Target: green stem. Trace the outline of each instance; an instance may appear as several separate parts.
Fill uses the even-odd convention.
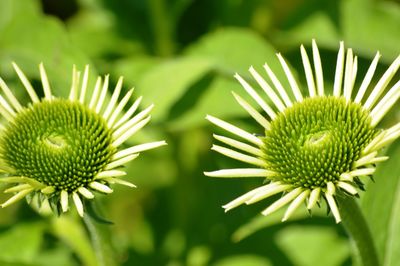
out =
[[[151,0],[148,2],[149,4],[154,33],[157,53],[161,56],[169,56],[173,54],[174,50],[174,44],[172,36],[172,27],[171,19],[166,11],[166,4],[164,0]]]
[[[93,248],[95,252],[98,263],[99,266],[113,266],[117,265],[112,247],[110,245],[110,240],[108,236],[107,231],[109,225],[100,224],[93,220],[93,218],[89,215],[84,215],[83,219],[90,236],[92,243]]]
[[[363,266],[375,266],[380,265],[372,236],[370,230],[361,210],[354,197],[350,197],[345,195],[337,195],[337,199],[340,210],[343,225],[354,243],[361,262]]]

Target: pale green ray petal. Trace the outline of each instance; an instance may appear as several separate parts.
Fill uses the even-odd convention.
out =
[[[310,189],[309,191],[308,189],[304,191],[299,195],[295,198],[289,206],[285,213],[283,218],[282,221],[286,221],[293,213],[298,207],[300,204],[304,202],[307,197],[310,193]]]
[[[279,183],[281,182],[272,182],[269,187],[266,187],[266,186],[261,190],[257,191],[257,193],[252,197],[245,202],[248,205],[258,202],[271,196],[279,193],[282,192],[290,190],[292,186],[291,185],[283,184]]]
[[[288,80],[292,90],[294,94],[297,101],[300,102],[303,100],[303,97],[295,79],[289,67],[283,57],[278,52],[277,56],[280,62]]]
[[[392,78],[400,67],[400,56],[398,56],[395,61],[391,64],[380,80],[378,82],[374,88],[372,92],[363,106],[367,109],[371,109],[376,101],[377,101],[379,97],[383,92],[389,83]]]
[[[244,203],[251,198],[260,191],[267,189],[267,188],[272,186],[276,186],[276,184],[270,183],[272,184],[265,185],[261,187],[259,187],[248,192],[230,202],[222,206],[225,210],[225,212],[226,212]]]
[[[150,121],[151,117],[152,116],[148,116],[148,117],[135,124],[129,128],[122,134],[117,136],[112,144],[114,147],[118,147],[120,145],[133,135],[142,128]]]
[[[0,86],[5,95],[13,107],[17,112],[19,112],[23,109],[21,105],[17,99],[11,91],[7,85],[4,81],[4,80],[0,78]]]
[[[140,96],[132,105],[128,110],[118,121],[113,127],[113,129],[117,128],[131,117],[131,116],[137,109],[142,99],[142,96]]]
[[[72,198],[77,211],[80,216],[83,217],[84,213],[83,205],[81,200],[79,196],[76,192],[73,192],[72,194]]]
[[[54,186],[47,186],[41,189],[42,194],[43,193],[46,194],[52,194],[55,190]]]
[[[108,127],[112,128],[115,121],[117,117],[121,112],[130,98],[133,92],[133,89],[129,90],[119,103],[113,112],[111,116],[108,121]]]
[[[262,212],[263,215],[266,216],[274,212],[290,202],[297,197],[301,193],[303,189],[299,187],[291,191],[278,200],[276,201],[263,211]]]
[[[318,188],[315,188],[311,191],[307,206],[307,209],[311,210],[319,200],[321,191],[321,188],[317,187]]]
[[[16,116],[16,114],[12,108],[2,96],[0,94],[0,110],[2,114],[7,120],[10,120]],[[7,118],[8,115],[11,118],[9,119]]]
[[[342,82],[343,78],[344,62],[345,55],[344,42],[342,41],[341,40],[340,45],[339,51],[338,53],[336,67],[334,83],[334,89],[333,94],[335,97],[339,97],[341,94]]]
[[[256,157],[251,156],[235,151],[231,149],[227,148],[217,145],[213,145],[211,149],[224,155],[231,158],[244,162],[258,166],[263,167],[265,167],[266,166],[265,161]]]
[[[68,210],[68,198],[69,196],[67,191],[63,190],[62,190],[60,194],[60,201],[61,207],[63,212],[67,212]]]
[[[34,89],[29,81],[25,75],[14,61],[12,64],[18,76],[23,84],[29,95],[33,103],[35,103],[39,102],[39,99]]]
[[[240,83],[242,86],[246,91],[258,104],[268,115],[271,119],[274,119],[276,116],[276,114],[270,106],[264,100],[240,75],[236,73],[234,76]]]
[[[366,155],[365,155],[359,159],[353,164],[353,168],[357,168],[364,165],[369,164],[370,164],[371,159],[373,159],[378,153],[379,152],[375,151]]]
[[[205,176],[216,177],[228,178],[245,177],[264,177],[273,176],[277,174],[275,172],[264,169],[256,168],[238,168],[236,169],[226,169],[209,172],[204,172]]]
[[[307,85],[309,91],[309,95],[310,97],[314,97],[316,95],[316,91],[314,81],[314,79],[310,62],[306,51],[303,45],[302,44],[300,48],[302,60],[306,77]]]
[[[293,104],[288,95],[285,89],[280,82],[274,73],[268,65],[266,62],[264,65],[264,67],[269,77],[285,103],[287,107],[291,107]]]
[[[346,62],[345,70],[344,83],[344,89],[343,95],[346,99],[348,102],[351,98],[352,87],[353,67],[353,59],[354,61],[352,49],[348,49],[347,51]]]
[[[361,169],[357,169],[346,173],[342,173],[340,177],[342,179],[340,180],[348,181],[346,180],[351,180],[355,177],[361,176],[365,176],[373,174],[375,172],[376,168],[363,168]]]
[[[286,108],[281,100],[278,96],[270,86],[260,74],[251,66],[249,69],[249,71],[255,79],[260,86],[272,101],[279,110],[281,112],[283,112]]]
[[[83,104],[85,102],[85,98],[87,90],[88,81],[89,73],[89,65],[86,65],[85,68],[83,76],[82,84],[80,92],[79,101],[79,102]]]
[[[330,193],[325,193],[325,196],[327,200],[329,206],[335,219],[336,223],[340,223],[341,221],[340,213],[339,212],[336,202],[333,196],[334,195],[328,194]]]
[[[358,192],[356,188],[350,184],[346,182],[342,181],[338,181],[337,184],[339,187],[351,194],[354,195],[358,194]]]
[[[100,113],[102,107],[106,96],[107,94],[108,87],[109,83],[109,75],[106,75],[103,84],[99,99],[98,98],[97,104],[95,109],[96,113]]]
[[[369,68],[361,85],[354,101],[356,103],[361,103],[362,100],[368,87],[369,86],[374,74],[379,60],[381,56],[379,52],[378,51],[372,62]]]
[[[52,95],[50,85],[48,79],[43,63],[40,63],[39,65],[41,80],[43,88],[45,99],[50,100],[52,99]]]
[[[77,189],[78,192],[86,198],[88,199],[92,199],[94,198],[94,194],[91,191],[84,187],[81,187]]]
[[[80,78],[80,72],[78,71],[77,70],[75,65],[73,65],[72,78],[72,83],[70,91],[69,98],[70,101],[74,101],[77,100],[78,94],[78,90]]]
[[[226,144],[243,151],[250,153],[259,157],[262,157],[264,154],[262,150],[258,148],[234,139],[219,135],[215,134],[213,134],[213,137],[218,140]]]
[[[116,160],[129,155],[136,153],[140,153],[140,152],[156,148],[162,146],[167,145],[166,141],[156,141],[158,142],[154,142],[136,145],[117,152],[113,157],[114,160]]]
[[[248,141],[261,147],[263,144],[262,140],[255,136],[231,124],[219,119],[209,115],[207,115],[206,118],[208,120],[212,123],[224,129],[229,132],[238,136]]]
[[[127,122],[122,125],[113,133],[114,138],[118,138],[119,137],[123,134],[130,128],[142,120],[150,113],[154,106],[154,104],[152,104],[144,110],[137,114],[133,117]]]
[[[19,192],[7,200],[7,201],[2,204],[1,205],[2,208],[4,208],[22,199],[27,195],[33,191],[33,188],[31,188],[29,189],[23,190]]]
[[[136,185],[133,184],[127,181],[117,178],[109,177],[104,178],[102,179],[104,180],[111,184],[118,184],[126,186],[132,188],[136,188]]]
[[[5,190],[4,189],[4,193],[12,193],[19,192],[23,190],[29,189],[33,189],[33,187],[29,184],[18,184],[20,185],[16,185]]]
[[[102,78],[99,76],[96,81],[95,85],[90,102],[89,103],[89,108],[92,109],[96,106],[96,104],[100,91],[101,84],[102,82]]]
[[[371,112],[370,115],[372,117],[371,124],[373,127],[377,125],[388,111],[389,111],[398,100],[400,97],[400,79],[386,94],[379,102],[374,108]]]
[[[106,121],[108,119],[112,112],[114,108],[120,94],[123,82],[123,77],[120,77],[115,88],[110,101],[103,115],[103,117]]]
[[[323,96],[324,94],[324,86],[323,73],[321,60],[318,48],[316,43],[314,39],[312,41],[313,60],[314,64],[315,72],[317,87],[318,94],[319,96]]]
[[[122,176],[126,175],[126,173],[125,171],[117,170],[106,170],[101,172],[96,175],[95,179],[101,179],[105,177],[109,177]]]
[[[110,162],[105,168],[105,170],[110,170],[122,165],[128,162],[133,160],[139,156],[139,154],[132,154],[130,155],[117,160]]]
[[[235,93],[233,91],[232,93],[233,95],[237,101],[249,114],[249,115],[253,117],[253,119],[266,129],[270,129],[270,125],[269,121],[254,108],[246,101],[241,97]]]
[[[93,189],[98,191],[101,192],[108,194],[113,192],[113,190],[109,187],[108,186],[98,182],[94,181],[90,183],[89,186]]]

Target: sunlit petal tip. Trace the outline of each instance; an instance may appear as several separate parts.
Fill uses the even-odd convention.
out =
[[[325,193],[325,196],[330,209],[335,219],[336,223],[340,223],[341,221],[341,217],[335,200],[332,194],[328,193]]]
[[[111,188],[104,184],[94,181],[95,182],[91,182],[89,185],[91,188],[100,192],[108,194],[112,193],[114,191]]]
[[[27,195],[31,193],[34,190],[31,188],[29,189],[28,189],[20,191],[16,194],[10,198],[5,202],[2,204],[1,205],[2,208],[4,208],[22,199]]]
[[[304,202],[307,197],[310,193],[309,189],[302,191],[291,203],[287,209],[282,220],[283,222],[288,220],[290,217],[295,211],[299,206],[300,204]]]
[[[61,208],[63,212],[67,212],[68,210],[69,203],[68,202],[68,198],[69,196],[67,191],[63,190],[62,190],[60,194],[60,200]]]
[[[46,186],[45,188],[41,189],[41,192],[45,194],[52,194],[55,190],[54,186]]]
[[[104,178],[104,180],[111,184],[117,184],[126,186],[132,188],[136,188],[137,186],[130,182],[123,180],[119,178],[107,177],[108,178]]]
[[[317,187],[312,190],[309,197],[307,207],[308,210],[311,210],[319,200],[321,191],[321,188]]]
[[[125,171],[117,170],[105,170],[107,171],[103,171],[96,175],[95,179],[101,179],[107,177],[111,177],[122,176],[126,175],[126,173]]]
[[[76,190],[83,196],[88,199],[92,199],[94,198],[94,194],[91,191],[84,187],[81,187]]]
[[[74,192],[73,194],[72,192],[72,198],[77,211],[79,215],[79,216],[83,217],[84,215],[83,203],[82,202],[78,194]]]
[[[358,193],[357,189],[352,185],[346,182],[340,181],[337,184],[338,186],[347,192],[352,195],[357,195]]]
[[[325,192],[331,195],[335,195],[336,188],[334,184],[333,185],[333,181],[332,183],[331,181],[327,183],[327,192]]]

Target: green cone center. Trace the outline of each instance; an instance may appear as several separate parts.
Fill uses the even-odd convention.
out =
[[[2,151],[2,160],[15,170],[15,175],[28,177],[41,182],[46,185],[53,186],[58,190],[64,190],[71,192],[82,186],[85,186],[92,181],[98,172],[103,170],[110,161],[115,151],[111,144],[112,140],[111,133],[102,117],[82,104],[62,99],[36,103],[18,113],[14,120],[8,124],[3,133],[0,143],[0,147]]]
[[[378,131],[370,126],[369,112],[364,110],[360,104],[348,102],[343,98],[329,96],[327,97],[319,97],[307,98],[303,101],[295,104],[278,115],[271,123],[271,129],[266,131],[264,142],[264,159],[267,163],[267,169],[274,171],[278,174],[274,178],[296,186],[307,188],[326,187],[326,182],[339,180],[342,173],[350,171],[355,161],[359,160],[361,152]]]

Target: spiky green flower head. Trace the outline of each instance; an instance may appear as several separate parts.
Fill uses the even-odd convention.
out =
[[[0,94],[0,113],[5,119],[0,129],[0,169],[2,176],[0,182],[12,185],[3,192],[14,194],[0,206],[5,207],[23,198],[38,200],[39,205],[47,201],[55,213],[67,212],[72,202],[80,216],[84,215],[84,199],[93,199],[96,192],[108,194],[113,192],[111,185],[115,183],[132,187],[136,186],[120,178],[127,173],[121,169],[124,165],[137,157],[140,152],[165,145],[165,140],[120,148],[122,144],[149,122],[152,105],[140,112],[136,112],[143,97],[138,98],[129,106],[134,89],[129,90],[119,102],[122,86],[122,76],[118,81],[109,100],[106,100],[109,86],[109,76],[98,77],[92,95],[87,95],[89,74],[89,66],[85,68],[82,78],[80,72],[73,68],[71,89],[67,100],[53,96],[43,64],[39,66],[44,95],[41,100],[33,87],[19,67],[13,62],[14,68],[31,100],[26,107],[22,105],[4,81],[0,77],[0,85],[3,95]],[[127,111],[123,112],[125,106]]]
[[[234,76],[260,108],[261,112],[237,94],[232,93],[238,102],[265,132],[264,136],[259,137],[229,123],[211,116],[207,116],[208,120],[217,126],[232,134],[235,138],[218,135],[213,136],[224,145],[213,145],[212,149],[228,157],[253,165],[253,168],[225,169],[204,173],[213,177],[264,177],[268,183],[254,189],[223,206],[226,211],[243,204],[251,204],[277,194],[283,195],[263,211],[262,215],[267,215],[289,204],[282,220],[286,220],[304,202],[310,211],[323,197],[338,224],[341,220],[340,213],[336,198],[341,192],[357,197],[366,176],[371,176],[375,170],[375,164],[389,158],[379,155],[379,151],[400,136],[400,122],[388,129],[378,129],[377,125],[400,97],[400,80],[396,82],[390,89],[386,89],[400,66],[400,56],[393,62],[373,88],[371,82],[381,54],[376,54],[359,88],[353,89],[357,71],[357,58],[349,48],[346,52],[342,41],[338,54],[333,89],[325,88],[319,51],[314,40],[312,43],[313,69],[305,48],[301,46],[301,53],[309,95],[303,95],[287,63],[281,55],[277,55],[294,95],[292,99],[266,63],[264,67],[269,80],[265,80],[252,66],[249,71],[263,92],[258,92],[238,74]],[[263,98],[267,96],[273,104]]]

